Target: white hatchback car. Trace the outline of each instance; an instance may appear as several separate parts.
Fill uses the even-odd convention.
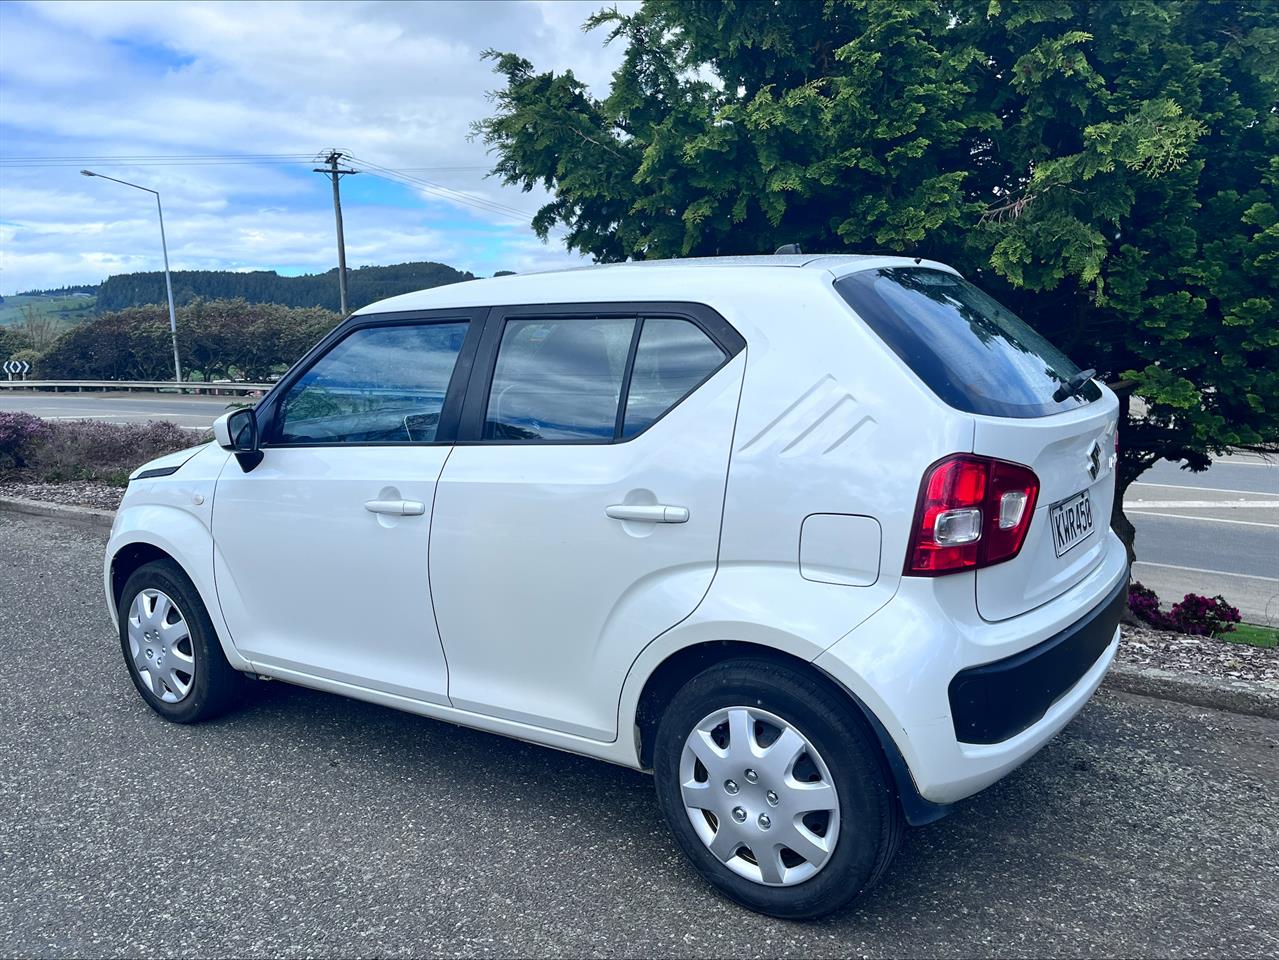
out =
[[[253,409],[234,410],[215,425],[216,443],[152,461],[132,476],[104,560],[105,592],[135,686],[151,708],[176,723],[203,720],[235,702],[247,675],[280,679],[653,772],[659,803],[681,848],[713,886],[741,904],[782,917],[813,917],[848,904],[882,875],[907,824],[925,824],[1021,764],[1080,711],[1114,658],[1129,576],[1125,550],[1108,526],[1114,492],[1117,400],[1031,329],[948,267],[911,258],[776,256],[632,264],[469,282],[394,298],[357,311],[315,347]]]

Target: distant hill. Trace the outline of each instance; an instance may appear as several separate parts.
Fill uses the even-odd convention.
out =
[[[240,298],[257,303],[272,303],[295,307],[322,307],[335,311],[340,308],[336,268],[325,273],[292,277],[280,275],[274,271],[173,271],[172,276],[175,301],[180,305],[196,299],[221,299]],[[386,266],[369,266],[348,271],[348,301],[352,310],[384,298],[421,289],[474,279],[475,275],[435,262],[413,262]],[[163,272],[155,271],[111,276],[96,289],[96,309],[99,313],[147,304],[162,303],[166,300]]]
[[[14,295],[20,297],[66,297],[78,294],[90,296],[95,295],[98,284],[80,284],[78,285],[70,285],[57,288],[37,289],[21,291]],[[3,297],[0,297],[0,302],[3,302]]]
[[[59,329],[75,324],[93,315],[95,304],[94,296],[78,290],[74,293],[64,295],[56,292],[35,291],[12,295],[6,298],[0,298],[0,327],[23,323],[25,309],[31,308],[39,315],[52,316],[58,321]]]

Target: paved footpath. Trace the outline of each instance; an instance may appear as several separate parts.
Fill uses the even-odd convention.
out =
[[[128,681],[100,601],[101,532],[56,521],[0,515],[0,956],[331,956],[335,955],[960,957],[1279,956],[1279,723],[1105,691],[1029,764],[937,825],[911,832],[888,880],[858,908],[816,924],[783,923],[748,913],[713,896],[676,851],[657,813],[648,777],[608,765],[286,685],[264,683],[250,706],[217,723],[188,728],[166,725],[140,704]]]

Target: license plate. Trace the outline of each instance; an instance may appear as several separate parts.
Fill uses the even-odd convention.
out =
[[[1054,505],[1050,509],[1050,521],[1056,555],[1061,557],[1093,532],[1094,523],[1089,492],[1086,490]]]

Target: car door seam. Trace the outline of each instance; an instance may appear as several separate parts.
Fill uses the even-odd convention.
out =
[[[623,677],[618,693],[617,712],[614,737],[610,742],[617,743],[622,737],[622,708],[624,692],[636,665],[650,647],[664,636],[691,618],[701,607],[717,579],[721,558],[728,488],[735,445],[735,438],[748,368],[748,357],[749,343],[736,355],[742,357],[743,368],[729,441],[727,462],[725,466],[721,498],[721,508],[713,572],[702,596],[688,613],[655,636],[637,652]]]
[[[444,662],[445,678],[444,698],[451,707],[451,672],[449,667],[447,649],[440,626],[433,592],[431,555],[434,532],[434,513],[440,487],[447,464],[456,448],[455,444],[450,446],[438,473],[432,492],[431,505],[427,520],[428,524],[427,558],[427,576],[428,598],[437,638]]]

